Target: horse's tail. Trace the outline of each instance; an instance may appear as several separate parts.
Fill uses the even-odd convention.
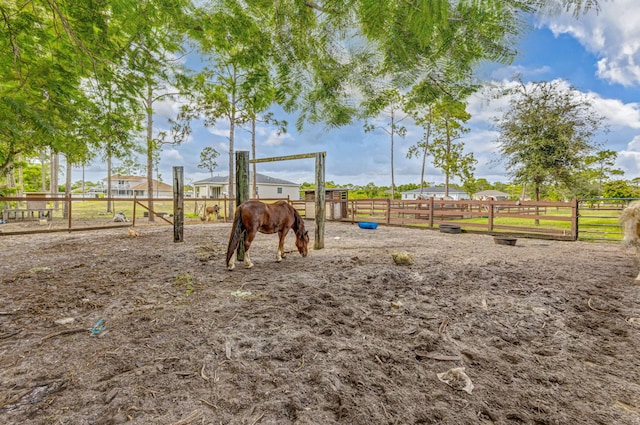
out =
[[[620,216],[619,221],[623,228],[624,235],[623,240],[627,246],[638,245],[639,237],[638,233],[640,222],[640,201],[632,203],[623,210]]]
[[[244,229],[242,221],[242,207],[238,206],[236,209],[233,222],[226,255],[226,265],[228,266],[231,259],[234,253],[237,249],[239,245],[241,236]]]

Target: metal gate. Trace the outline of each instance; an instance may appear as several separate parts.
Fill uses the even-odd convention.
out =
[[[578,215],[577,219],[578,235],[578,240],[618,243],[622,241],[623,233],[618,221],[621,211],[630,203],[639,198],[593,198],[591,199],[580,199],[578,202]]]

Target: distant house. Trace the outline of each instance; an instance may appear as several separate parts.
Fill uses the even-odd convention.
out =
[[[498,201],[507,200],[510,198],[510,194],[496,190],[486,190],[475,193],[472,198],[475,200],[496,200]]]
[[[286,180],[271,177],[260,173],[256,173],[256,186],[259,198],[289,198],[297,201],[300,197],[300,185]],[[228,182],[229,176],[215,176],[206,179],[194,182],[193,184],[196,198],[221,198],[229,193]]]
[[[135,196],[143,198],[148,198],[148,185],[146,177],[138,176],[133,176],[113,175],[111,178],[111,197],[131,197]],[[165,183],[152,180],[153,197],[158,198],[173,197],[173,187]],[[101,187],[92,187],[88,193],[93,196],[98,196],[105,195],[108,189],[108,177],[101,180]]]
[[[401,192],[401,200],[407,200],[428,199],[432,197],[435,199],[445,199],[445,187],[426,187],[422,189],[422,196],[420,188],[412,190]],[[462,190],[450,187],[447,199],[456,200],[468,199],[468,194]]]

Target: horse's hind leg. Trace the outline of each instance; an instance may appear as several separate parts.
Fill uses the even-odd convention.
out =
[[[234,270],[235,266],[236,251],[235,253],[235,250],[232,254],[230,259],[227,265],[227,269],[230,271]]]
[[[247,234],[245,238],[244,247],[244,264],[247,268],[251,268],[255,265],[250,261],[249,249],[253,240],[255,236],[256,232],[247,232]]]

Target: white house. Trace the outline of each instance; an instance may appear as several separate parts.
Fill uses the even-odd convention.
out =
[[[257,173],[256,186],[259,198],[267,199],[270,198],[289,198],[293,200],[300,200],[300,186],[299,184]],[[201,180],[193,183],[196,198],[220,198],[229,193],[228,184],[228,176],[216,176]],[[252,180],[250,175],[250,185]]]
[[[401,192],[401,200],[407,200],[428,199],[432,197],[435,199],[445,199],[445,187],[426,187],[422,189],[422,196],[420,188],[408,191]],[[451,187],[450,186],[447,199],[456,200],[468,199],[469,197],[465,191]]]
[[[133,197],[134,193],[138,197],[144,198],[148,197],[148,188],[147,177],[137,176],[112,175],[111,178],[111,197]],[[160,198],[173,197],[173,186],[152,179],[153,197]],[[108,186],[108,177],[101,180],[101,186],[91,188],[87,193],[92,196],[101,196],[106,194]]]

